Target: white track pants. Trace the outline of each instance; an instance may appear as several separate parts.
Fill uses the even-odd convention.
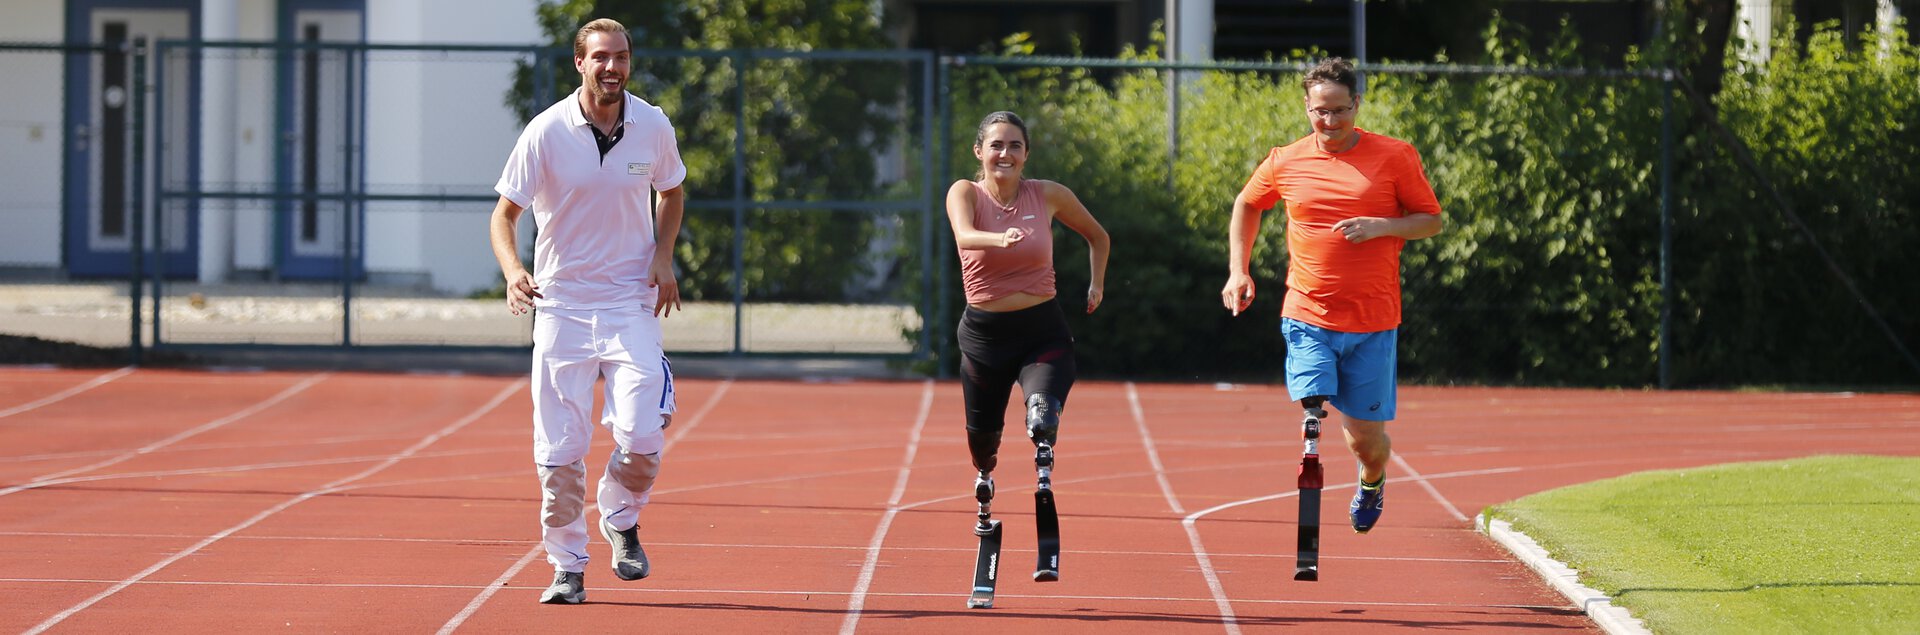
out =
[[[618,446],[615,453],[648,454],[660,452],[664,445],[663,422],[675,409],[671,372],[662,350],[658,318],[646,308],[599,310],[540,309],[535,316],[532,382],[531,390],[534,404],[534,455],[543,489],[542,535],[549,562],[558,570],[583,571],[586,564],[588,535],[584,509],[586,484],[584,460],[589,450],[594,422],[590,412],[595,381],[605,378],[605,401],[599,422],[609,427]],[[635,525],[650,493],[629,491],[609,470],[601,478],[597,503],[603,518],[622,529]]]

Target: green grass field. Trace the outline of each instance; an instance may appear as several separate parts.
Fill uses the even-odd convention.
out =
[[[1920,459],[1870,456],[1823,456],[1791,460],[1642,473],[1545,492],[1493,507],[1489,515],[1508,521],[1576,570],[1584,583],[1607,594],[1658,633],[1920,633]]]

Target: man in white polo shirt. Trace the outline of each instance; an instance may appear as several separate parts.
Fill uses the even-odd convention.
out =
[[[501,195],[491,218],[491,244],[506,281],[508,309],[516,316],[536,307],[533,338],[534,457],[544,494],[541,511],[543,544],[556,573],[553,583],[540,597],[542,603],[577,604],[584,600],[583,572],[587,562],[586,457],[593,432],[593,390],[596,379],[605,378],[605,405],[601,417],[617,444],[599,484],[600,531],[611,542],[615,576],[632,581],[649,575],[649,563],[637,537],[639,512],[648,502],[674,406],[671,370],[662,351],[659,319],[680,306],[672,255],[683,214],[685,173],[670,122],[660,109],[624,91],[632,63],[628,31],[615,20],[597,19],[582,26],[575,36],[574,59],[583,87],[532,119],[518,140],[494,189]],[[533,273],[522,265],[516,243],[516,224],[523,211],[530,208],[537,226]]]

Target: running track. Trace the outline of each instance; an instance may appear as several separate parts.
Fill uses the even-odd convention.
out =
[[[1337,442],[1327,448],[1329,484],[1321,582],[1291,581],[1298,409],[1273,387],[1085,382],[1076,387],[1063,429],[1057,480],[1066,550],[1061,583],[1032,583],[1031,448],[1015,428],[1005,443],[995,515],[1008,525],[1000,594],[993,610],[964,609],[972,562],[972,503],[957,384],[926,382],[759,382],[683,379],[664,472],[641,531],[657,572],[644,582],[619,582],[605,568],[605,545],[595,536],[587,605],[557,608],[534,602],[552,573],[539,555],[526,383],[506,377],[0,368],[0,632],[605,632],[637,628],[660,632],[1229,633],[1270,631],[1594,631],[1594,624],[1470,526],[1482,507],[1545,489],[1638,471],[1829,453],[1920,454],[1920,395],[1770,394],[1413,387],[1403,390],[1387,516],[1370,536],[1342,529],[1354,466]],[[608,450],[604,433],[588,466],[597,473]]]

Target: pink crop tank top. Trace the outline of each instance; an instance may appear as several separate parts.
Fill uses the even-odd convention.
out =
[[[1021,292],[1037,296],[1050,297],[1056,295],[1051,222],[1039,182],[1022,179],[1010,211],[1001,207],[980,183],[973,183],[976,196],[973,218],[974,225],[979,230],[998,234],[1011,227],[1021,227],[1027,236],[1009,248],[959,249],[964,293],[969,304],[983,303]]]

